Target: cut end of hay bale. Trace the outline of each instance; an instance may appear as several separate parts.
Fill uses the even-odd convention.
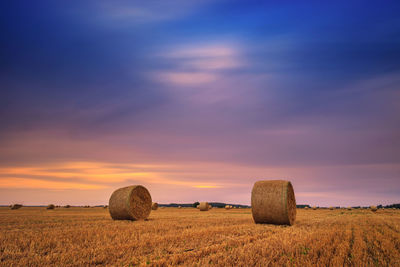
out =
[[[158,208],[158,203],[154,202],[152,204],[152,210],[157,210]]]
[[[143,186],[139,185],[135,185],[117,189],[119,190],[114,191],[110,198],[109,203],[109,210],[111,217],[115,220],[142,220],[147,218],[151,212],[152,202],[151,196],[148,190]]]
[[[12,204],[10,208],[13,210],[16,210],[22,208],[23,205],[21,204],[13,204],[13,206]]]
[[[199,207],[200,211],[208,211],[209,209],[209,203],[207,202],[200,202]]]
[[[51,210],[55,209],[55,205],[53,204],[49,204],[46,208],[47,210]]]
[[[263,181],[259,181],[255,183],[252,190],[251,201],[253,219],[257,223],[264,223],[284,225],[293,225],[296,218],[296,202],[294,192],[292,185],[289,181],[279,180],[267,180]]]

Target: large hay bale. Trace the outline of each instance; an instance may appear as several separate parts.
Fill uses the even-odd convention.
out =
[[[209,210],[209,206],[208,202],[200,202],[199,207],[200,211],[207,211]]]
[[[377,207],[375,206],[370,206],[370,210],[374,212],[378,211],[377,210]]]
[[[11,209],[14,210],[22,208],[23,205],[21,204],[13,204],[12,206],[11,204]]]
[[[152,210],[157,210],[158,208],[158,203],[154,202],[152,204],[152,208],[151,206]]]
[[[251,197],[252,215],[255,223],[263,223],[278,224],[293,225],[296,218],[296,201],[292,185],[289,181],[279,180],[267,180],[263,181],[259,181],[254,184]]]
[[[110,198],[109,203],[109,210],[111,217],[115,220],[137,220],[146,219],[149,215],[151,211],[152,201],[151,196],[149,192],[144,186],[139,185],[135,185],[118,189],[114,191]]]
[[[55,205],[53,204],[49,204],[46,208],[47,210],[51,210],[55,209]]]

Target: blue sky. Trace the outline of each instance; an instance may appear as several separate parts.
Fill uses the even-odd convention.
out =
[[[159,202],[210,200],[249,203],[249,193],[254,182],[260,179],[289,179],[294,183],[298,202],[319,205],[349,205],[399,202],[400,192],[400,91],[400,5],[395,1],[338,1],[326,4],[319,1],[274,3],[262,1],[120,1],[111,3],[104,1],[72,1],[66,2],[42,1],[9,1],[0,4],[0,81],[2,86],[0,101],[0,180],[1,204],[16,201],[36,204],[49,202],[56,194],[60,202],[66,202],[73,194],[77,202],[102,203],[116,187],[136,183],[145,184]]]

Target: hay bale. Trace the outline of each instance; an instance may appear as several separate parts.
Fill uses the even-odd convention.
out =
[[[53,204],[49,204],[46,208],[47,210],[51,210],[55,209],[55,205]]]
[[[178,209],[181,209],[183,207],[179,206],[178,205]]]
[[[374,212],[378,211],[377,210],[377,207],[375,206],[370,206],[370,210]]]
[[[11,210],[14,210],[22,208],[23,205],[21,204],[14,204],[12,205],[11,206]]]
[[[109,203],[109,210],[111,217],[115,220],[137,220],[146,219],[149,215],[151,211],[152,201],[151,196],[149,192],[144,186],[139,185],[135,185],[118,189],[114,191],[110,198]]]
[[[329,207],[330,210],[334,210],[334,207]]]
[[[307,206],[305,207],[304,208],[304,209],[308,209],[310,207]]]
[[[315,206],[312,207],[313,210],[317,210],[317,207]]]
[[[200,211],[207,211],[209,210],[209,206],[208,202],[200,202],[199,207]]]
[[[157,210],[158,208],[158,203],[154,202],[152,204],[152,208],[151,206],[152,210]]]
[[[252,215],[255,223],[263,223],[278,224],[293,225],[296,218],[296,201],[292,185],[289,181],[279,180],[266,180],[256,182],[253,187],[251,197]]]
[[[230,208],[229,204],[228,206],[227,204],[225,207],[226,210],[229,210]]]

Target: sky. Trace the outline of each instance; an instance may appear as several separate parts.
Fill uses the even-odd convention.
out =
[[[292,181],[298,205],[336,206],[388,204],[400,202],[400,15],[400,3],[396,1],[234,1],[230,0],[200,1],[175,0],[165,1],[0,1],[0,204],[21,203],[25,205],[86,205],[107,204],[111,194],[116,188],[138,184],[144,185],[151,193],[153,201],[161,203],[189,203],[197,201],[216,201],[250,205],[252,185],[259,180],[280,179]]]

